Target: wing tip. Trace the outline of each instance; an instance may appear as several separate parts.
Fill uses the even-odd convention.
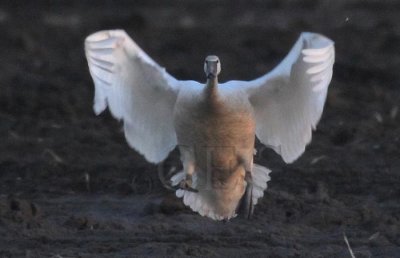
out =
[[[93,106],[93,110],[96,115],[97,116],[101,114],[107,107],[107,103],[105,99],[95,99]]]
[[[153,149],[146,148],[146,146],[140,143],[137,139],[138,136],[133,134],[132,131],[134,127],[133,125],[128,122],[121,117],[120,119],[124,120],[123,123],[124,133],[125,138],[129,146],[140,154],[149,162],[155,164],[157,164],[165,160],[168,156],[171,151],[175,148],[176,144],[176,140],[174,138],[174,143],[170,144],[169,144],[165,147],[161,148],[161,146],[157,146],[162,149],[156,149],[159,151],[156,151]],[[152,146],[155,144],[147,143]],[[118,117],[114,117],[117,118],[118,120]],[[149,140],[148,138],[145,139]]]
[[[300,36],[302,38],[311,41],[319,40],[320,41],[325,41],[333,45],[334,43],[334,41],[326,36],[322,34],[314,32],[304,31],[306,32],[302,32]]]
[[[304,55],[321,55],[331,52],[329,51],[334,51],[334,41],[327,37],[323,35],[318,33],[308,32],[302,32],[300,38],[303,42],[303,48],[301,52]]]
[[[126,32],[122,29],[113,29],[111,30],[103,30],[95,32],[86,37],[85,42],[86,43],[92,43],[105,40],[110,38],[111,37],[126,35]]]
[[[106,108],[99,105],[96,103],[95,103],[93,107],[94,112],[96,116],[100,115],[105,109]]]

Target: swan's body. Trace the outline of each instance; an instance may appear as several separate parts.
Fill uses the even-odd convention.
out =
[[[195,207],[196,201],[189,200],[191,195],[195,198],[205,198],[199,203],[208,203],[209,208],[224,218],[232,217],[245,190],[244,178],[246,170],[251,171],[255,136],[255,121],[250,103],[236,92],[232,92],[221,90],[214,96],[210,96],[207,87],[200,89],[193,95],[193,90],[189,96],[184,93],[178,96],[174,117],[175,127],[182,159],[186,173],[196,175],[192,187],[198,190],[198,194],[187,192],[188,198],[185,204],[192,205],[194,210],[205,214],[201,207]]]
[[[85,47],[90,70],[96,86],[94,109],[97,114],[103,111],[108,105],[112,114],[117,118],[123,120],[125,135],[130,146],[142,153],[151,162],[161,162],[175,146],[179,146],[184,170],[171,179],[173,184],[182,186],[176,191],[177,197],[183,197],[184,203],[202,215],[218,220],[229,219],[235,216],[242,198],[244,198],[244,209],[247,216],[251,215],[253,207],[266,189],[270,171],[264,167],[253,164],[253,154],[255,135],[265,144],[273,148],[287,162],[291,162],[300,156],[311,139],[311,132],[315,127],[322,113],[329,83],[331,79],[334,56],[333,42],[318,34],[304,33],[284,61],[271,72],[253,81],[235,81],[219,84],[218,77],[221,67],[218,57],[210,56],[206,58],[204,69],[208,80],[205,84],[192,81],[178,81],[161,68],[134,43],[125,32],[117,30],[98,32],[86,38]]]

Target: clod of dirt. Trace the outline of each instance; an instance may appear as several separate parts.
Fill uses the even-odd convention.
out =
[[[169,215],[173,214],[179,211],[181,211],[187,209],[182,202],[182,201],[177,198],[172,194],[166,196],[161,199],[157,199],[150,202],[144,207],[143,211],[143,215],[150,215],[158,213]]]
[[[78,230],[83,230],[89,228],[89,229],[93,229],[95,224],[86,217],[78,217],[72,216],[63,224],[66,226],[68,226],[74,228]]]
[[[37,218],[40,216],[41,212],[39,206],[36,204],[27,200],[17,198],[13,197],[2,197],[0,200],[0,218],[11,221],[17,223],[26,223],[27,227],[30,227],[34,225],[38,226]]]
[[[172,195],[169,195],[164,198],[163,199],[160,204],[160,212],[168,215],[173,214],[179,211],[185,210],[186,208],[181,200],[176,197]]]
[[[342,128],[344,129],[342,129],[338,130],[331,138],[332,143],[338,146],[340,146],[344,145],[348,143],[353,139],[354,135],[354,133],[350,131],[352,130]]]

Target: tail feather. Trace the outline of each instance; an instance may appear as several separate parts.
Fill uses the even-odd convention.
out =
[[[211,219],[218,220],[229,219],[235,217],[237,213],[233,212],[229,217],[223,217],[215,212],[213,202],[213,198],[207,190],[197,188],[198,192],[194,192],[181,189],[176,189],[176,196],[183,199],[183,203],[194,211],[199,213],[200,215],[210,217]],[[267,188],[267,183],[270,179],[269,173],[271,172],[268,168],[255,164],[253,164],[252,174],[253,178],[253,184],[254,184],[252,196],[253,196],[253,205],[257,204],[259,198],[263,197],[264,192]],[[170,179],[173,186],[177,186],[181,181],[185,179],[185,172],[181,171],[175,175]],[[193,186],[196,187],[197,183],[196,175],[193,175]]]
[[[252,194],[253,198],[253,205],[257,204],[259,198],[263,197],[264,193],[264,192],[267,188],[267,182],[271,180],[270,179],[269,173],[272,171],[267,168],[263,166],[257,164],[253,164],[252,174],[253,180],[253,185],[254,185]]]
[[[200,215],[208,217],[215,220],[222,220],[225,218],[219,215],[215,212],[213,207],[211,198],[204,189],[197,189],[200,191],[196,193],[195,192],[189,191],[182,189],[176,189],[176,196],[183,199],[183,203],[194,211],[199,213]],[[185,171],[179,172],[170,179],[172,186],[177,186],[181,181],[185,179]],[[193,176],[193,186],[196,186],[196,178],[197,177]],[[236,214],[232,214],[231,218],[236,216]]]

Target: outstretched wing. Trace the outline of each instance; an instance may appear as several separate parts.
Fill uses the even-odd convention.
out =
[[[304,151],[307,144],[311,141],[312,133],[321,117],[327,94],[327,90],[332,77],[333,67],[335,54],[333,41],[321,35],[313,33],[302,33],[299,39],[284,60],[271,72],[253,81],[247,82],[232,82],[232,84],[239,84],[247,93],[254,110],[256,122],[256,134],[262,143],[274,149],[288,163],[297,159]]]
[[[155,163],[162,161],[177,144],[176,136],[173,124],[173,111],[180,83],[156,63],[122,30],[110,30],[97,32],[87,37],[85,41],[85,50],[90,72],[95,84],[94,111],[98,115],[108,107],[114,117],[123,121],[125,136],[130,146],[145,156],[148,161]]]

